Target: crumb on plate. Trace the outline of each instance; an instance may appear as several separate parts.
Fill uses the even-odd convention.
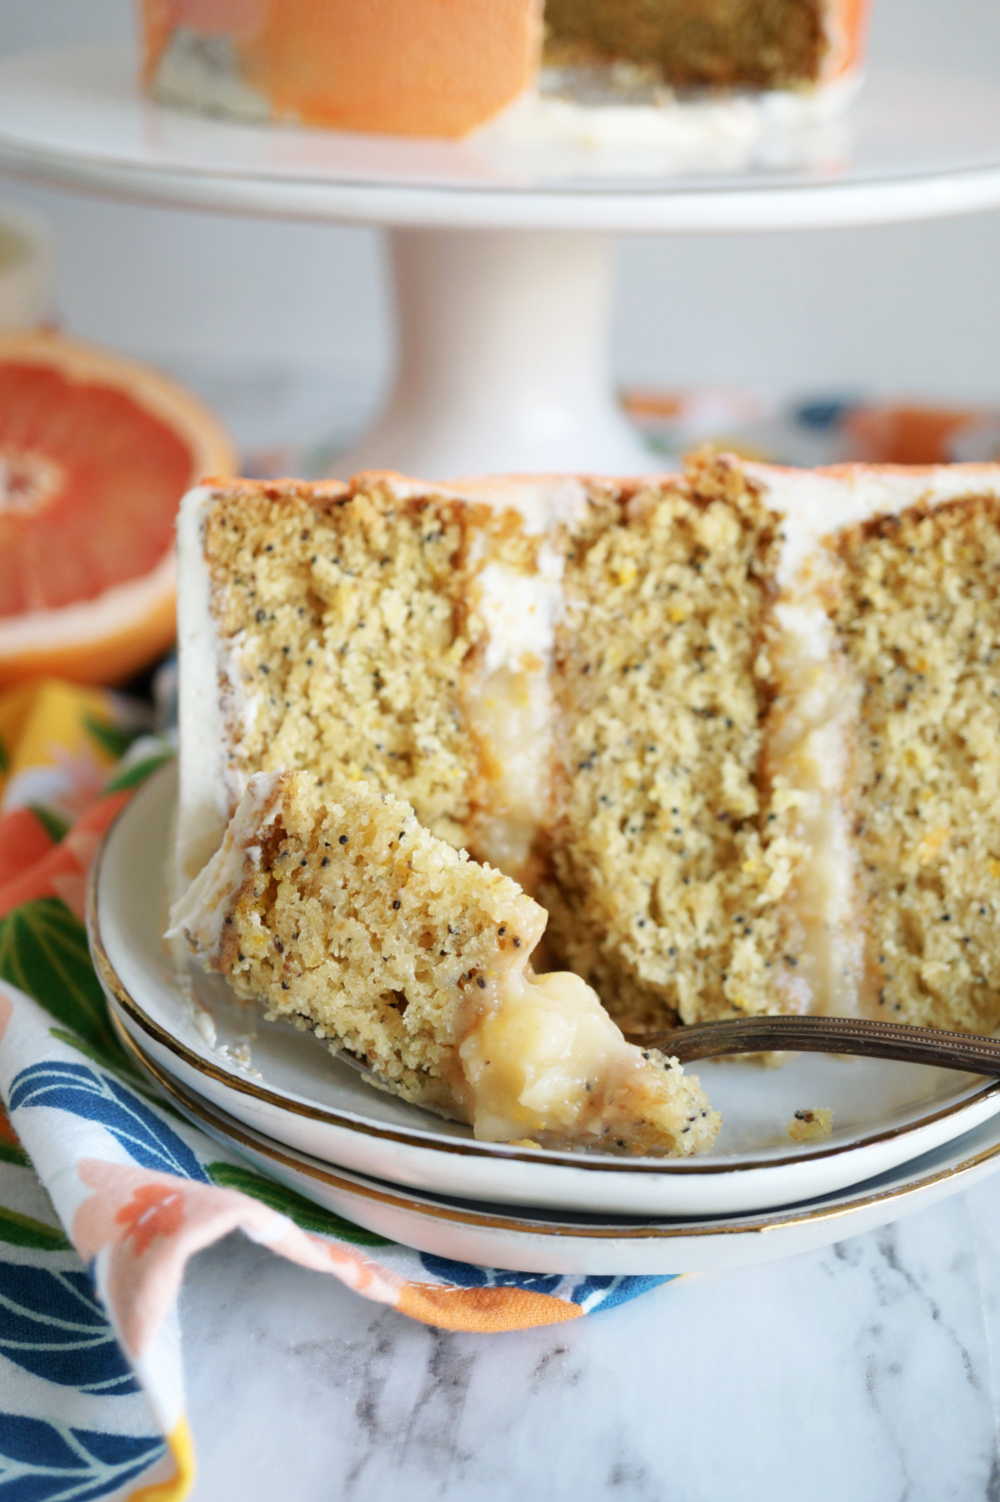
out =
[[[797,1110],[787,1126],[787,1135],[795,1142],[805,1142],[816,1141],[830,1136],[832,1131],[833,1113],[831,1109],[823,1108]]]

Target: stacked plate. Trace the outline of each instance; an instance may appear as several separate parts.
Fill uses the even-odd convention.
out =
[[[713,1152],[686,1162],[540,1150],[476,1142],[469,1131],[374,1089],[364,1071],[286,1024],[265,1022],[261,1013],[235,998],[222,977],[180,972],[164,940],[175,774],[170,766],[145,783],[111,829],[94,869],[89,918],[92,956],[122,1037],[135,1059],[189,1120],[263,1171],[357,1224],[434,1256],[518,1271],[594,1275],[661,1274],[739,1266],[813,1249],[882,1224],[967,1186],[1000,1166],[1000,1081],[920,1066],[799,1054],[777,1070],[732,1060],[703,1063],[698,1070],[725,1123]],[[797,1110],[831,1108],[833,1133],[822,1141],[796,1146],[786,1131]]]

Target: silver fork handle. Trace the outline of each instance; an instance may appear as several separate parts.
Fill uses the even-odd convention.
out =
[[[644,1048],[654,1048],[685,1063],[704,1058],[779,1050],[792,1050],[868,1056],[1000,1076],[1000,1039],[855,1018],[811,1016],[763,1016],[705,1023],[654,1033],[625,1033],[628,1040]]]

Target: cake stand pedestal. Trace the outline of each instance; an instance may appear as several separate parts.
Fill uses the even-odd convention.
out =
[[[394,387],[384,414],[357,447],[337,461],[338,474],[371,467],[394,468],[430,478],[489,472],[571,469],[610,473],[639,472],[649,464],[648,452],[613,401],[607,351],[611,287],[609,238],[595,233],[395,229],[389,235],[398,309],[398,362]]]
[[[797,139],[764,129],[750,152],[720,171],[660,152],[607,156],[588,148],[556,152],[487,135],[461,143],[381,138],[234,124],[156,107],[139,96],[131,49],[98,48],[16,55],[0,62],[0,168],[31,180],[159,204],[304,220],[377,224],[390,230],[398,307],[399,364],[389,405],[371,433],[335,465],[340,474],[361,467],[391,467],[432,478],[489,471],[635,471],[649,462],[614,401],[607,350],[611,234],[810,229],[952,215],[1000,206],[1000,88],[986,80],[943,73],[873,69],[848,119]]]

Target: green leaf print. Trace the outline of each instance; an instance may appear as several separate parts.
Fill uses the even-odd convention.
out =
[[[162,752],[154,754],[124,768],[109,780],[104,789],[106,794],[132,789],[137,786],[161,766],[172,759],[174,752],[166,747]]]
[[[23,1149],[17,1144],[0,1137],[0,1162],[23,1167],[29,1166],[29,1160]]]
[[[0,920],[0,977],[33,997],[57,1019],[95,1047],[119,1058],[119,1047],[106,1012],[103,994],[91,963],[83,925],[58,898],[43,897],[17,907]]]
[[[10,761],[9,754],[4,744],[0,740],[0,775],[7,773],[9,771]]]
[[[0,1240],[9,1244],[45,1251],[68,1250],[71,1244],[61,1231],[33,1218],[7,1208],[0,1205]]]
[[[284,1186],[244,1167],[222,1162],[205,1164],[206,1170],[215,1183],[223,1187],[239,1190],[260,1200],[272,1208],[286,1215],[303,1230],[334,1236],[353,1244],[370,1247],[392,1245],[387,1239],[362,1228],[319,1206]]]
[[[47,831],[55,843],[60,843],[70,828],[70,824],[54,811],[42,805],[32,804],[28,806],[31,812]]]
[[[74,1033],[58,1027],[49,1028],[50,1035],[71,1047],[103,1068],[122,1077],[129,1086],[155,1098],[159,1104],[160,1097],[147,1088],[118,1039],[113,1037],[114,1050],[113,1054],[103,1043],[98,1047]]]
[[[116,761],[120,759],[138,737],[149,732],[146,727],[123,727],[99,720],[91,716],[86,716],[83,721],[84,727],[94,742]]]

